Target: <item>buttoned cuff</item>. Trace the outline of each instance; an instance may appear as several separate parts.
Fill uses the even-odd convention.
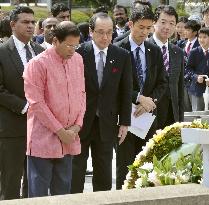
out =
[[[21,112],[21,114],[25,114],[27,112],[29,105],[28,101],[25,106]]]

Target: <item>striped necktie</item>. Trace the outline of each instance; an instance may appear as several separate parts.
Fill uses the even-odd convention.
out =
[[[99,52],[100,57],[97,65],[97,72],[98,80],[99,88],[101,86],[103,77],[104,63],[103,58],[104,52],[102,51]]]
[[[136,49],[136,54],[135,59],[136,69],[138,81],[139,86],[141,90],[142,90],[144,82],[143,81],[143,74],[142,63],[140,57],[139,52],[141,49],[142,48],[138,47]]]
[[[28,61],[32,59],[32,54],[29,48],[28,44],[27,43],[24,47],[26,50],[26,58],[27,62],[30,62]]]
[[[167,49],[165,45],[163,45],[162,48],[163,60],[166,71],[169,71],[169,64],[167,52]]]

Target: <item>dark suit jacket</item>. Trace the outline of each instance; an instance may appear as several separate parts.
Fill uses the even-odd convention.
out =
[[[12,36],[9,40],[0,46],[0,137],[6,138],[13,137],[26,136],[26,115],[21,114],[22,109],[25,107],[26,103],[24,92],[24,84],[22,76],[24,68],[20,57],[16,48]],[[35,53],[37,54],[43,51],[43,48],[37,44],[31,43],[31,47],[32,46]]]
[[[150,43],[145,41],[144,43],[145,47],[146,62],[147,68],[146,77],[142,94],[145,96],[150,97],[157,100],[158,103],[164,93],[167,86],[167,82],[166,75],[163,62],[162,54],[160,51],[159,47]],[[136,103],[137,98],[138,94],[140,91],[139,83],[138,82],[134,57],[132,53],[131,54],[133,74],[133,82],[132,103]],[[119,42],[114,45],[116,45],[125,49],[131,52],[131,46],[129,41],[129,37],[126,37],[126,38]]]
[[[113,30],[112,41],[115,42],[114,40],[117,39],[120,39],[121,36],[122,38],[121,39],[125,38],[127,36],[126,34],[131,32],[130,31],[130,30],[128,25],[126,25],[124,30],[125,30],[124,34],[120,36],[118,36],[116,28]],[[119,40],[115,41],[117,42]],[[124,37],[122,36],[126,36]]]
[[[84,62],[86,94],[86,112],[84,117],[84,121],[82,129],[80,133],[81,140],[87,138],[91,128],[96,115],[97,107],[99,110],[99,114],[100,134],[102,140],[114,140],[118,133],[117,123],[119,118],[119,125],[123,125],[130,126],[131,116],[131,104],[132,82],[132,75],[131,62],[130,57],[128,52],[123,49],[117,47],[113,45],[109,45],[107,53],[106,62],[103,74],[103,79],[102,83],[101,88],[99,88],[95,61],[94,50],[91,42],[88,42],[81,45],[77,52],[81,54]]]
[[[130,35],[130,30],[127,31],[127,32],[120,36],[116,37],[113,39],[113,43],[116,43],[122,40],[128,36]]]
[[[184,117],[184,57],[182,49],[181,49],[177,46],[173,44],[169,43],[169,78],[168,76],[169,82],[169,88],[173,111],[174,120],[177,122],[179,121],[183,121]],[[150,37],[148,41],[152,43],[157,44],[156,43],[153,38],[154,37]],[[163,105],[163,102],[159,102],[162,103]]]
[[[192,49],[189,55],[188,60],[185,71],[185,80],[190,84],[188,88],[189,93],[190,93],[193,95],[200,97],[202,96],[204,91],[205,91],[206,86],[205,83],[198,83],[197,80],[198,75],[209,75],[209,55],[205,56],[201,47],[202,46],[200,46],[193,49]]]

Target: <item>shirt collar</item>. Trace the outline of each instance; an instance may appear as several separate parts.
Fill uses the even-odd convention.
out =
[[[107,55],[107,53],[108,47],[107,47],[102,50],[99,49],[93,40],[92,39],[92,43],[94,51],[95,56],[99,54],[100,51],[103,51],[105,55],[106,57]]]
[[[141,47],[139,48],[141,49],[144,54],[145,52],[145,47],[144,42],[139,45],[135,43],[136,42],[132,39],[131,35],[129,35],[129,39],[131,47],[131,51],[133,52],[137,47]]]
[[[115,25],[116,29],[124,31],[122,30],[125,30],[125,26],[123,27],[122,28],[117,25],[116,26]]]
[[[53,47],[46,49],[48,50],[44,50],[47,52],[51,52],[53,56],[53,58],[57,60],[59,62],[63,64],[66,64],[69,59],[65,59],[60,56],[57,52],[55,48],[57,47],[51,46]],[[70,58],[71,60],[75,54]]]
[[[14,42],[15,45],[18,51],[19,50],[21,51],[26,48],[23,47],[25,47],[25,43],[24,43],[18,39],[15,35],[12,35]],[[29,41],[27,45],[31,48],[30,42]]]
[[[204,53],[207,51],[201,46],[202,49]],[[206,50],[208,51],[209,51],[209,49]]]
[[[196,37],[191,41],[188,40],[189,43],[194,44],[197,39],[197,37]]]
[[[159,46],[161,50],[164,45],[168,50],[168,41],[167,39],[166,43],[162,43],[157,37],[155,33],[153,34],[153,38],[158,46]]]
[[[43,43],[45,44],[46,48],[47,49],[53,47],[53,45],[48,43],[49,42],[44,41]]]

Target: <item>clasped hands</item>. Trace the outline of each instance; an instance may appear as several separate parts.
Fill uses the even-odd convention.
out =
[[[149,112],[147,113],[152,112],[154,111],[155,108],[156,110],[156,106],[155,102],[158,100],[154,99],[154,100],[150,97],[146,97],[142,95],[140,95],[138,100],[139,104],[137,106],[136,104],[136,109],[134,113],[134,116],[137,117],[138,117],[144,113]]]
[[[66,129],[62,128],[61,129],[56,132],[58,133],[56,133],[61,141],[66,144],[70,144],[70,143],[74,142],[74,141],[79,139],[78,133],[80,130],[80,126],[76,125],[72,125],[74,126],[71,126],[67,128]]]

